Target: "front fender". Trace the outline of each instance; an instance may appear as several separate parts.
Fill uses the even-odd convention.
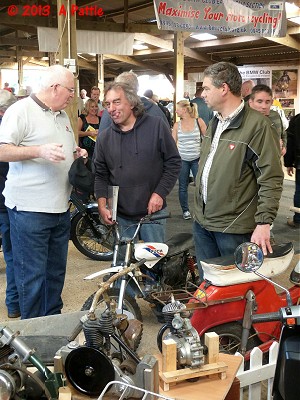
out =
[[[111,267],[97,272],[92,274],[85,277],[84,276],[84,280],[91,280],[99,276],[112,273],[117,273],[123,270],[123,267],[121,266],[114,266],[116,267]]]

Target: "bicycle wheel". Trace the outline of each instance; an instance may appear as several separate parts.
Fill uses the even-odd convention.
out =
[[[99,261],[107,261],[112,260],[113,252],[113,242],[114,240],[112,227],[103,224],[100,219],[98,211],[94,210],[89,214],[92,218],[94,222],[94,225],[97,231],[97,236],[90,226],[86,216],[83,216],[79,213],[72,218],[71,225],[70,238],[75,246],[81,253],[90,258]]]

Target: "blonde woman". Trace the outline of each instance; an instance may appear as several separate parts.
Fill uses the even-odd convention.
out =
[[[198,114],[197,105],[187,100],[182,100],[177,103],[176,112],[180,120],[173,125],[172,135],[177,144],[179,153],[182,160],[182,165],[179,177],[179,199],[183,214],[183,218],[186,220],[191,219],[188,202],[188,194],[189,176],[191,170],[195,180],[198,169],[198,164],[200,156],[201,136],[206,133],[206,125],[202,118],[198,118]]]
[[[101,118],[98,115],[98,104],[92,99],[88,99],[85,104],[83,112],[78,118],[78,128],[79,144],[82,148],[86,149],[91,159],[93,154],[95,145],[95,141],[97,137],[99,126]]]

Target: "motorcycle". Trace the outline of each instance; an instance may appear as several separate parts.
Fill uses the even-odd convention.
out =
[[[70,237],[75,247],[84,255],[92,259],[99,261],[109,261],[112,259],[113,251],[113,230],[110,226],[103,224],[99,215],[97,202],[87,196],[82,199],[81,195],[78,191],[74,190],[72,191],[70,198],[71,224]]]
[[[252,309],[259,313],[275,312],[281,307],[286,306],[286,296],[284,290],[278,293],[270,281],[260,279],[258,275],[251,273],[247,275],[236,269],[234,255],[207,260],[201,262],[204,273],[204,280],[194,294],[200,304],[195,310],[191,319],[192,324],[201,336],[206,332],[212,331],[217,333],[220,338],[220,350],[232,354],[239,350],[243,332],[243,320],[246,314]],[[249,359],[249,351],[257,345],[263,352],[267,352],[274,340],[279,340],[281,325],[279,321],[255,323],[250,327],[250,335],[245,352],[245,360]],[[262,267],[262,272],[266,277],[271,278],[285,271],[288,267],[294,255],[294,251],[292,243],[273,245],[273,253],[265,257]],[[297,278],[300,271],[299,263],[291,273],[290,280],[295,284],[288,289],[292,305],[299,303],[300,293],[300,287]],[[191,303],[196,301],[192,298]]]
[[[237,248],[235,253],[236,265],[242,273],[253,273],[271,284],[283,289],[286,295],[286,306],[280,307],[278,311],[261,314],[254,313],[256,309],[250,308],[245,315],[243,323],[243,334],[241,346],[241,350],[245,351],[251,325],[258,323],[258,324],[275,322],[279,321],[282,325],[279,341],[279,348],[272,390],[273,400],[298,400],[300,397],[300,387],[297,381],[299,375],[300,363],[300,305],[293,305],[290,291],[273,282],[261,273],[257,271],[262,265],[263,255],[262,250],[256,245],[252,243],[244,243]],[[300,274],[299,271],[293,274],[293,279],[300,283]]]
[[[190,250],[193,245],[193,239],[192,234],[186,233],[182,233],[175,235],[165,243],[135,243],[140,229],[143,224],[156,223],[156,221],[167,216],[148,215],[140,219],[135,230],[133,237],[128,239],[121,238],[118,223],[112,225],[115,238],[113,256],[111,267],[95,273],[86,277],[86,281],[102,276],[104,281],[110,276],[119,272],[135,261],[146,260],[140,268],[131,273],[122,276],[122,279],[113,284],[109,290],[109,296],[116,300],[118,310],[127,310],[136,319],[142,321],[142,314],[139,306],[136,300],[136,297],[142,298],[152,306],[152,310],[158,319],[164,321],[161,311],[163,306],[169,301],[172,292],[183,300],[186,292],[194,292],[199,283],[198,272],[196,265],[195,257],[191,255]],[[94,294],[92,294],[83,305],[82,310],[88,310],[93,302]],[[118,259],[120,250],[123,245],[126,249],[124,258]],[[101,307],[101,303],[104,299],[100,299],[97,307]]]

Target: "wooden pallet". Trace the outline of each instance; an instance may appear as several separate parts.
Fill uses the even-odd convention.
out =
[[[160,373],[160,377],[161,385],[164,391],[170,391],[170,385],[177,384],[184,380],[199,378],[205,376],[212,376],[216,375],[220,379],[226,379],[226,373],[228,366],[223,362],[219,362],[219,337],[214,333],[207,333],[205,336],[205,343],[208,348],[208,354],[205,358],[206,363],[202,366],[197,368],[186,368],[177,370],[177,365],[176,342],[171,339],[163,341],[162,352],[162,367]]]

